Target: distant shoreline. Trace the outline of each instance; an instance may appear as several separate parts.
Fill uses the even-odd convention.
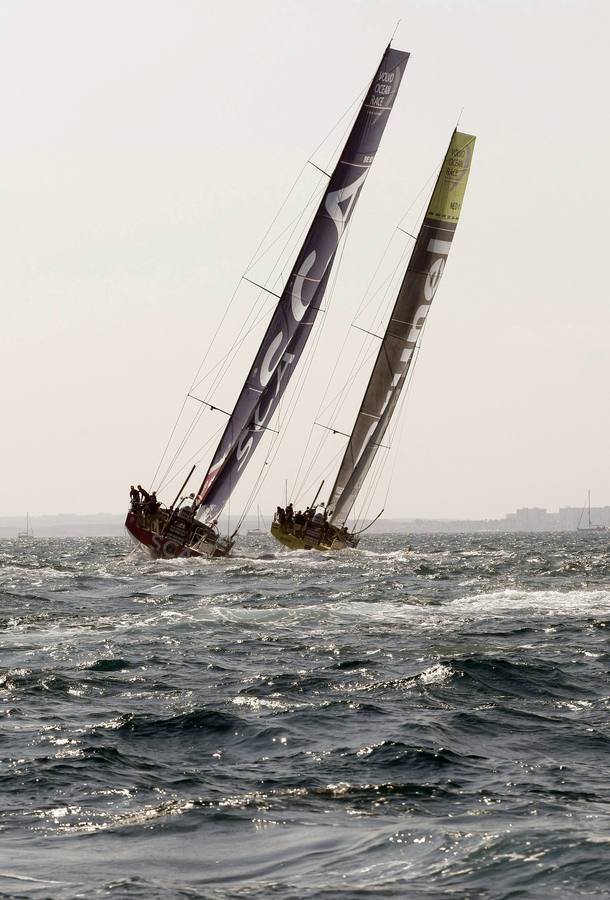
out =
[[[380,519],[371,527],[369,533],[429,534],[434,533],[486,533],[569,532],[576,531],[582,510],[572,507],[564,507],[557,513],[549,513],[541,509],[523,509],[499,519],[468,520],[462,519],[394,518]],[[66,514],[30,516],[30,525],[35,537],[116,537],[125,535],[123,514],[100,513],[86,515]],[[0,539],[14,539],[24,527],[24,516],[0,517]],[[610,506],[592,510],[592,516],[597,524],[610,525]],[[256,529],[257,517],[249,514],[242,525],[241,534],[245,535],[249,529]],[[270,515],[263,515],[263,519],[269,526],[271,519]]]

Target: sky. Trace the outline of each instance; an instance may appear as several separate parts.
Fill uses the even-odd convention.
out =
[[[15,0],[0,5],[0,103],[3,125],[0,147],[0,366],[3,428],[0,515],[123,511],[131,482],[150,485],[180,405],[204,356],[204,369],[227,349],[258,295],[239,279],[307,159],[327,165],[349,110],[371,77],[399,19],[393,44],[412,53],[382,144],[353,217],[339,272],[310,370],[256,502],[267,512],[296,484],[304,447],[333,366],[359,353],[350,324],[374,322],[367,288],[389,241],[396,250],[397,222],[413,229],[455,123],[478,139],[455,243],[431,311],[400,424],[393,441],[392,471],[371,500],[370,515],[385,505],[385,516],[474,518],[495,517],[521,506],[580,505],[591,487],[593,505],[610,504],[607,334],[610,330],[604,224],[610,199],[607,41],[610,9],[602,0],[322,0],[239,2],[132,0]],[[243,345],[214,397],[220,408],[231,408],[265,323]],[[366,373],[366,361],[333,425],[349,430]],[[234,497],[234,510],[244,506],[266,454],[261,448]],[[201,416],[195,448],[224,424],[220,413]],[[309,479],[314,483],[342,446],[330,441]],[[316,170],[306,167],[291,202],[310,187]],[[180,478],[164,488],[163,499],[172,500]],[[214,447],[198,463],[202,478]],[[210,339],[221,322],[219,337],[209,352]]]

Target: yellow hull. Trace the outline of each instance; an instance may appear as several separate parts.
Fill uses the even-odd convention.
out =
[[[295,550],[300,549],[324,551],[344,549],[349,545],[337,538],[330,543],[317,543],[302,537],[299,537],[293,534],[282,531],[276,523],[273,523],[271,527],[271,534],[281,543],[290,549]]]

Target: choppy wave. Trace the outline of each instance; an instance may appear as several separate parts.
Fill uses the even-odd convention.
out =
[[[244,541],[239,556],[223,561],[153,561],[130,553],[120,540],[8,541],[0,544],[0,859],[0,897],[31,898],[292,898],[488,898],[609,896],[607,759],[610,751],[610,552],[604,535],[433,535],[422,537],[374,536],[355,551],[325,555],[283,552],[265,537]]]

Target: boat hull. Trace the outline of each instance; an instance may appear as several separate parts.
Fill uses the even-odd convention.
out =
[[[187,545],[174,538],[166,536],[144,525],[137,514],[129,512],[125,522],[125,526],[130,535],[149,552],[152,557],[164,559],[200,557],[222,557],[229,555],[230,549],[211,541],[200,541],[196,548]]]
[[[308,550],[317,550],[323,552],[346,549],[357,545],[357,539],[352,545],[335,536],[331,542],[317,541],[306,535],[302,536],[298,536],[291,532],[287,532],[282,529],[278,523],[274,522],[271,527],[271,533],[278,541],[291,550],[303,549]]]

